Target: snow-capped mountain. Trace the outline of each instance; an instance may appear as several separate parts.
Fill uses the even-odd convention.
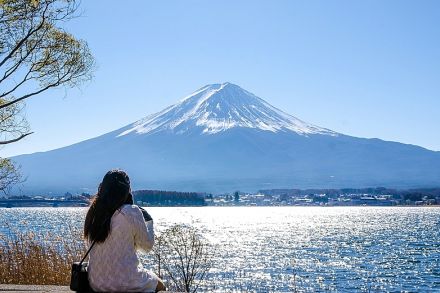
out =
[[[251,93],[231,83],[206,85],[170,107],[131,124],[101,136],[62,148],[46,152],[19,156],[12,158],[22,166],[22,170],[27,180],[18,192],[30,194],[52,192],[81,191],[94,192],[104,173],[111,168],[121,168],[128,171],[134,188],[218,192],[239,190],[252,191],[265,188],[358,187],[372,186],[403,187],[440,186],[440,154],[417,146],[379,140],[352,137],[304,122],[278,109]]]
[[[162,111],[147,117],[133,124],[132,127],[122,132],[119,136],[126,135],[130,133],[147,134],[162,131],[169,131],[178,134],[197,130],[204,134],[213,134],[237,127],[257,129],[274,132],[285,131],[292,131],[302,135],[312,134],[337,135],[335,132],[306,123],[272,106],[263,100],[236,85],[228,83],[207,85],[186,97],[178,103],[165,109]]]

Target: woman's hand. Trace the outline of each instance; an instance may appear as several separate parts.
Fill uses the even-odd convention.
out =
[[[145,221],[147,222],[153,220],[149,213],[144,209],[145,208],[140,207],[139,208],[141,211],[143,215]]]

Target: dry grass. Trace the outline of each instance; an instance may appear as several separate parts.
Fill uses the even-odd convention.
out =
[[[0,234],[0,284],[13,284],[54,285],[69,285],[70,281],[71,266],[74,261],[80,261],[86,252],[86,248],[79,229],[69,228],[69,231],[61,236],[50,233],[41,234],[27,233],[12,230],[10,226],[6,224],[6,231],[11,232],[6,234]],[[209,270],[211,265],[211,256],[210,245],[201,237],[199,232],[194,228],[180,225],[176,225],[166,230],[156,240],[154,254],[150,255],[152,263],[158,264],[158,274],[163,273],[170,286],[181,291],[196,292],[198,288],[205,280],[206,274]]]
[[[36,235],[32,233],[13,232],[6,235],[0,235],[0,284],[27,284],[50,285],[68,285],[70,281],[70,272],[73,261],[79,261],[85,252],[85,244],[82,240],[80,231],[70,228],[71,231],[62,237],[47,233],[43,235]]]

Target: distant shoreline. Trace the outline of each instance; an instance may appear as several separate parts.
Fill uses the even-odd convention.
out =
[[[407,205],[348,205],[281,205],[236,205],[233,204],[229,205],[170,205],[141,205],[148,207],[201,207],[199,208],[208,207],[247,207],[251,208],[260,207],[321,207],[325,208],[340,207],[434,207],[438,208],[440,205],[436,204],[413,205],[415,204]],[[55,208],[78,207],[88,207],[90,204],[82,204],[65,202],[61,204],[56,204],[56,205],[48,203],[44,204],[43,203],[35,204],[9,204],[7,200],[0,200],[0,209],[21,208]]]

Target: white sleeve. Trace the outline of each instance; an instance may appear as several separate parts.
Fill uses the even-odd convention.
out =
[[[140,250],[147,252],[151,250],[154,244],[154,235],[153,220],[145,222],[143,215],[140,209],[136,206],[133,210],[134,234],[135,247]]]

